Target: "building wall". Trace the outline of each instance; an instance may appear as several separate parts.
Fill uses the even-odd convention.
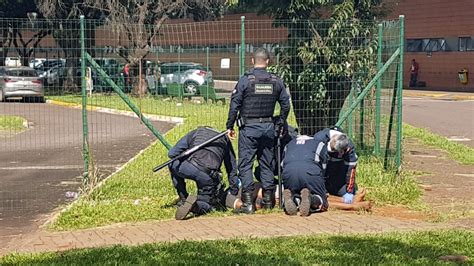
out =
[[[404,65],[405,76],[404,81],[405,86],[408,86],[409,78],[409,71],[411,64],[411,60],[414,59],[418,62],[420,67],[418,80],[425,81],[430,89],[443,90],[453,90],[474,92],[474,51],[458,51],[457,42],[459,37],[474,37],[474,0],[396,0],[391,2],[392,11],[390,17],[395,19],[401,14],[405,15],[405,35],[406,39],[440,38],[451,39],[455,45],[452,51],[426,52],[405,52]],[[466,67],[470,73],[470,82],[466,85],[462,85],[458,79],[458,71]]]

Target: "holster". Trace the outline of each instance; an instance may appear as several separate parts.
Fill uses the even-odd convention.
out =
[[[240,117],[239,117],[236,122],[238,127],[239,127],[239,129],[244,127],[245,126],[245,122],[244,118]]]

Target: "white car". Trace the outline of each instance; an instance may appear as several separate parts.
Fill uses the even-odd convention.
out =
[[[6,57],[5,60],[5,66],[10,67],[17,67],[22,66],[20,57]]]
[[[27,67],[0,67],[0,102],[1,102],[8,98],[34,98],[38,100],[34,102],[44,102],[44,94],[42,80],[38,76],[35,70],[31,68]]]
[[[160,82],[163,87],[167,87],[167,84],[174,83],[183,84],[184,90],[187,93],[194,94],[198,94],[198,86],[208,84],[213,87],[214,83],[212,76],[212,72],[205,67],[201,64],[189,62],[174,62],[172,63],[164,63],[160,65],[161,77]]]
[[[36,59],[31,59],[29,63],[29,67],[34,68],[39,65],[46,61],[48,59],[44,58],[34,58]]]

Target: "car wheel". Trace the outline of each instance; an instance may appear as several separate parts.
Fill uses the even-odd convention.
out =
[[[199,84],[193,81],[188,81],[184,83],[184,89],[185,93],[191,94],[193,95],[197,94]]]
[[[45,99],[44,96],[40,96],[42,97],[36,97],[36,101],[34,102],[41,103],[45,103]]]

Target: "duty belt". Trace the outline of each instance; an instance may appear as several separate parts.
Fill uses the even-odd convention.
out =
[[[273,122],[273,117],[265,117],[261,118],[244,118],[244,120],[245,124],[258,123],[266,123]]]

